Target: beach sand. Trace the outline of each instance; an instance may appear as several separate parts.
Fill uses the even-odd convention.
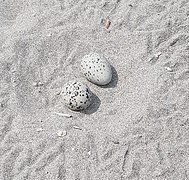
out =
[[[189,27],[189,0],[0,0],[0,180],[185,180],[189,179]],[[111,83],[105,87],[97,86],[87,81],[82,75],[79,68],[82,57],[90,52],[102,53],[112,65],[113,71],[113,78]],[[77,79],[86,83],[94,94],[93,103],[85,112],[74,112],[64,106],[61,95],[61,90],[64,84],[70,79]],[[55,113],[61,113],[72,115],[72,118],[61,116]]]

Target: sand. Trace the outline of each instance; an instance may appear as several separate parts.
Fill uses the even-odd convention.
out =
[[[0,0],[0,180],[185,180],[189,179],[189,42],[189,0],[38,0]],[[85,79],[78,68],[82,57],[91,51],[101,53],[107,58],[113,67],[113,78],[111,83],[105,87],[96,86]],[[77,79],[86,83],[94,94],[93,103],[85,112],[75,112],[68,109],[63,104],[60,92],[64,84],[70,79]],[[72,115],[72,118],[61,116],[55,113],[61,113]]]

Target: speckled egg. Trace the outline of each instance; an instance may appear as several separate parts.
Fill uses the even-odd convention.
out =
[[[91,103],[91,94],[89,89],[86,85],[79,81],[75,80],[74,80],[67,83],[66,83],[62,91],[63,98],[66,106],[72,110],[73,110],[77,111],[86,109]]]
[[[104,56],[97,53],[91,53],[85,56],[84,56],[81,62],[81,70],[84,76],[91,82],[98,85],[106,85],[111,82],[112,76],[112,71],[111,66]]]

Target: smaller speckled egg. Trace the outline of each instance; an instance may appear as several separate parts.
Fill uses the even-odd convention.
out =
[[[106,85],[111,82],[112,76],[112,71],[111,66],[104,56],[100,54],[96,53],[90,53],[82,58],[81,65],[81,71],[86,78],[91,82],[98,85]]]
[[[72,110],[78,111],[86,109],[91,103],[91,94],[89,89],[86,85],[81,82],[76,80],[72,80],[65,84],[63,89],[62,92],[63,97],[65,105]]]

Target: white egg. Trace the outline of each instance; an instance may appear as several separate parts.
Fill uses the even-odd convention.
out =
[[[111,66],[104,56],[97,53],[91,53],[85,56],[84,56],[81,62],[81,70],[84,76],[91,82],[98,85],[106,85],[111,82],[112,76],[112,71]]]
[[[77,111],[86,109],[91,103],[91,94],[89,89],[86,85],[79,81],[75,80],[74,80],[65,84],[65,85],[62,91],[63,98],[66,106],[72,110],[76,110]]]

